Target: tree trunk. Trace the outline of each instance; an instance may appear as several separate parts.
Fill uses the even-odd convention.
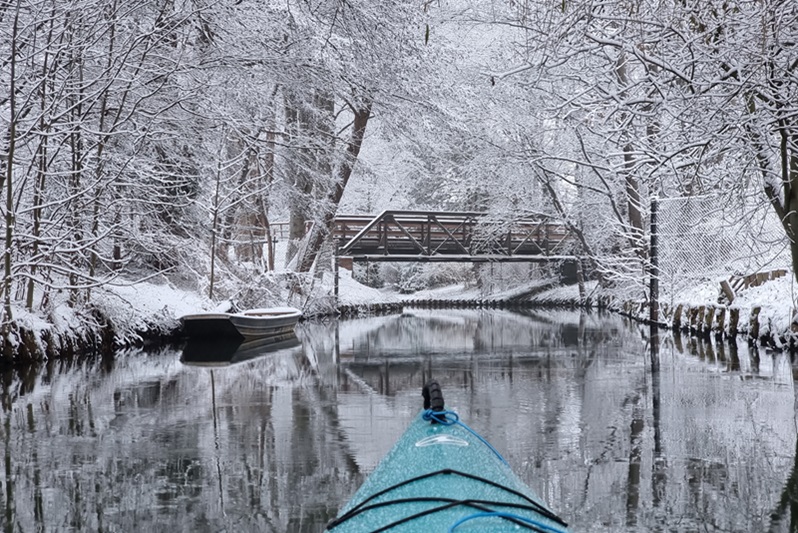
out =
[[[627,221],[629,225],[629,239],[632,247],[636,254],[642,256],[644,247],[642,243],[643,231],[639,185],[638,181],[635,176],[635,160],[632,143],[627,141],[622,148],[624,161],[623,166],[623,173],[627,211]],[[620,94],[625,95],[629,82],[627,67],[627,59],[624,51],[620,50],[616,61],[615,76],[620,89]],[[621,120],[626,128],[633,129],[633,116]]]
[[[7,334],[10,322],[13,318],[11,304],[12,274],[12,263],[14,211],[12,179],[14,166],[14,159],[16,144],[16,123],[17,119],[16,98],[16,54],[19,8],[18,3],[14,19],[11,38],[9,100],[9,125],[8,136],[9,142],[5,180],[6,196],[4,270],[3,290],[4,312],[2,329],[6,347],[8,344]]]
[[[794,133],[791,125],[786,118],[781,118],[778,122],[780,139],[779,152],[780,167],[778,171],[773,170],[768,154],[766,141],[762,138],[762,134],[749,125],[747,131],[751,139],[755,157],[762,175],[764,192],[780,221],[789,241],[791,259],[794,279],[798,282],[798,214],[796,210],[798,206],[798,133]],[[750,115],[754,115],[757,110],[756,102],[753,95],[748,94],[747,99],[747,110]],[[773,175],[779,175],[781,179],[781,190],[774,186]]]
[[[259,200],[259,205],[265,225],[265,234],[268,258],[267,261],[267,267],[269,271],[274,271],[274,244],[271,226],[269,220],[269,196],[260,195]],[[270,191],[274,176],[274,170],[275,158],[274,154],[275,144],[275,135],[273,131],[267,132],[267,152],[265,155],[266,168],[264,173],[265,177],[265,187],[267,191]]]
[[[643,237],[643,221],[641,211],[640,189],[638,181],[634,175],[634,159],[631,144],[624,145],[624,160],[626,172],[624,176],[627,204],[628,221],[631,233],[631,237],[635,250],[642,250],[641,241]]]
[[[321,224],[314,225],[308,244],[305,249],[298,268],[298,272],[308,272],[311,268],[326,237],[330,234],[333,224],[336,211],[357,159],[362,143],[370,114],[372,102],[368,101],[364,107],[355,111],[354,121],[350,140],[348,144],[346,157],[339,170],[337,183],[328,198],[329,208],[325,214]]]
[[[310,126],[311,119],[305,105],[297,95],[289,92],[286,96],[285,116],[289,142],[294,156],[288,161],[288,173],[290,182],[292,186],[292,194],[290,198],[289,211],[288,243],[285,260],[286,266],[290,263],[299,251],[299,244],[305,236],[308,212],[308,199],[313,189],[311,177],[309,173],[309,165],[310,156],[308,147]]]
[[[787,174],[784,181],[785,185],[784,205],[787,216],[781,220],[790,243],[791,262],[793,267],[793,274],[796,281],[798,281],[798,212],[795,211],[798,209],[798,153],[795,152],[798,150],[798,135],[794,134],[787,137],[789,141],[785,149],[790,150],[789,160],[789,164],[786,170]]]

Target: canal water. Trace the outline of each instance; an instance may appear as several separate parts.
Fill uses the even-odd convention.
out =
[[[798,481],[793,368],[788,355],[662,333],[652,340],[647,329],[615,316],[573,311],[408,310],[399,315],[299,325],[297,343],[269,353],[248,352],[241,362],[222,367],[181,363],[182,349],[119,352],[114,358],[19,369],[3,375],[0,444],[4,459],[0,476],[4,531],[319,532],[355,491],[421,408],[421,386],[432,376],[442,384],[448,407],[493,443],[517,473],[577,532],[709,531],[795,531],[798,526]]]

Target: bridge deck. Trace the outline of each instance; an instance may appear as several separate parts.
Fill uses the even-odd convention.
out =
[[[340,215],[335,217],[334,234],[341,244],[338,255],[351,257],[356,261],[458,261],[465,262],[510,261],[545,261],[569,258],[563,251],[573,239],[565,226],[544,218],[509,221],[491,221],[485,213],[456,212],[386,211],[378,215]]]

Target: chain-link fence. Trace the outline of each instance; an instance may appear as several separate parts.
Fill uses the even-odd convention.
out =
[[[723,197],[715,196],[688,197],[660,199],[658,220],[660,281],[661,289],[672,295],[707,281],[779,269],[787,269],[791,266],[788,242],[779,220],[770,206],[752,198],[731,207]]]

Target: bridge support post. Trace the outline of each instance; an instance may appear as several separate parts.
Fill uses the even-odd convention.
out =
[[[339,261],[340,239],[335,238],[334,251],[334,304],[337,310],[339,302]]]

